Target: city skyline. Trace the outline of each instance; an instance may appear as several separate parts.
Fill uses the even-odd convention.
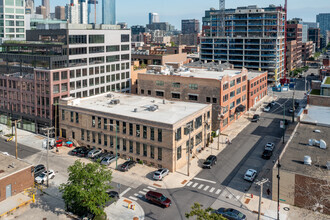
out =
[[[205,10],[206,10],[212,7],[218,8],[218,0],[213,0],[206,2],[202,2],[198,0],[191,0],[188,8],[186,2],[187,1],[179,0],[158,1],[159,3],[155,5],[155,1],[149,0],[145,0],[143,5],[138,2],[131,0],[127,0],[125,1],[116,1],[117,18],[117,22],[123,21],[128,23],[129,26],[136,25],[146,25],[148,22],[148,13],[152,11],[157,13],[161,16],[161,21],[166,21],[174,25],[177,29],[181,29],[181,19],[196,19],[201,20]],[[320,13],[326,13],[330,11],[330,5],[325,0],[315,0],[311,6],[306,2],[302,2],[298,0],[291,0],[288,5],[288,19],[296,17],[302,18],[305,21],[316,21],[316,15]],[[251,1],[247,2],[246,0],[238,0],[234,2],[226,2],[226,8],[235,8],[240,6],[255,5],[262,7],[268,6],[269,4],[284,5],[284,1],[260,0]],[[51,12],[53,12],[56,5],[64,5],[70,2],[67,0],[60,0],[56,1],[51,1]],[[41,0],[35,0],[35,5],[41,5]],[[144,6],[148,4],[148,8]],[[173,7],[174,4],[177,7]]]

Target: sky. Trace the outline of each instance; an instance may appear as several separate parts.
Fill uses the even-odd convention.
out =
[[[217,8],[219,7],[219,0],[117,0],[116,3],[117,22],[127,22],[129,26],[136,25],[146,25],[148,22],[148,12],[157,12],[160,16],[160,21],[166,21],[173,25],[178,29],[181,29],[181,19],[197,19],[201,21],[205,11],[212,7]],[[305,21],[316,22],[316,14],[321,13],[330,13],[330,5],[329,0],[288,0],[288,19],[296,17],[302,18]],[[226,0],[226,8],[235,8],[240,6],[255,5],[259,7],[264,7],[270,4],[283,5],[285,0]],[[54,11],[55,6],[68,4],[71,0],[50,0],[51,4],[51,11]],[[36,5],[40,4],[41,0],[35,0]],[[100,3],[103,0],[99,0]]]

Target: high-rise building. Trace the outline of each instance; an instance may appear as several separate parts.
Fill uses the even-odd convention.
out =
[[[61,20],[65,20],[66,18],[65,11],[65,7],[63,6],[56,6],[55,9],[55,18]]]
[[[149,15],[149,24],[157,23],[160,22],[159,15],[160,14],[156,13],[150,12]]]
[[[316,20],[319,24],[319,27],[321,31],[321,34],[324,36],[326,36],[326,31],[329,30],[330,30],[330,13],[321,13],[316,16]]]
[[[34,14],[34,0],[25,0],[26,6],[25,5],[26,13],[27,14]]]
[[[181,30],[182,28],[182,34],[195,34],[200,32],[200,25],[199,20],[193,19],[188,19],[186,20],[182,20],[182,25]]]
[[[308,39],[309,41],[313,41],[315,45],[315,50],[318,51],[320,50],[321,46],[321,37],[320,28],[309,28],[308,31]]]
[[[49,18],[50,16],[50,0],[42,0],[42,7],[43,5],[46,9],[46,17]]]
[[[3,10],[0,10],[0,15],[2,19],[0,23],[0,44],[5,40],[25,40],[25,2],[24,0],[17,0],[15,1],[11,1],[10,0],[11,4],[4,4],[9,1],[1,1],[0,2],[0,8]]]
[[[38,6],[37,8],[36,6],[36,14],[39,14],[43,16],[43,19],[46,19],[47,18],[47,14],[46,7],[42,6]]]
[[[108,24],[115,25],[116,23],[116,9],[115,0],[103,0],[102,3],[102,24]]]
[[[294,19],[287,22],[287,42],[288,40],[287,47],[287,70],[290,71],[300,66],[302,62],[302,33],[303,25],[298,23],[299,21],[295,19]]]
[[[76,24],[87,24],[88,22],[88,15],[87,2],[84,0],[71,0],[71,4],[67,4],[65,8],[65,12],[69,23]]]
[[[268,71],[268,81],[278,81],[283,75],[285,67],[285,56],[284,52],[285,48],[285,11],[283,7],[278,7],[273,4],[265,8],[258,8],[257,6],[239,7],[236,9],[229,9],[225,10],[225,33],[222,33],[220,27],[222,15],[220,10],[211,9],[206,11],[203,20],[203,36],[201,39],[201,60],[209,62],[216,61],[230,62],[239,68],[244,67],[252,69]]]

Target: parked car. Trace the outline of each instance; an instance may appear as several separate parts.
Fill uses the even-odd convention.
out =
[[[275,106],[276,102],[274,100],[269,103],[271,106]]]
[[[209,168],[209,169],[214,165],[215,165],[217,161],[217,157],[215,155],[211,155],[207,157],[203,164],[203,168]]]
[[[290,112],[288,113],[293,113],[294,111],[294,110],[291,106],[288,111]]]
[[[98,161],[99,159],[100,163],[103,159],[104,158],[111,155],[112,154],[105,152],[103,152],[97,155],[93,158],[94,161]]]
[[[47,182],[47,172],[48,172],[49,179],[53,179],[55,176],[55,172],[53,170],[49,170],[49,171],[45,171],[41,174],[35,178],[35,182],[40,183],[38,184],[43,184],[46,180]]]
[[[91,149],[86,148],[88,147],[84,147],[80,149],[77,154],[79,157],[86,157],[88,154],[90,150]]]
[[[88,156],[89,158],[93,158],[98,155],[102,153],[102,150],[98,149],[94,149],[88,152]]]
[[[268,150],[273,151],[275,146],[275,144],[271,142],[270,142],[266,144],[264,148],[264,150]]]
[[[71,152],[72,155],[77,155],[80,150],[83,148],[81,147],[75,147]]]
[[[118,192],[114,191],[110,191],[106,193],[108,194],[110,199],[105,205],[108,206],[114,202],[117,202],[115,201],[119,200],[120,197]]]
[[[101,164],[104,165],[108,166],[109,165],[114,161],[116,160],[116,156],[112,155],[111,156],[107,156],[102,159]]]
[[[163,195],[163,194],[156,192],[152,191],[148,191],[145,196],[146,200],[147,200],[153,203],[161,206],[165,208],[165,207],[169,207],[171,204],[171,200]]]
[[[315,74],[313,73],[311,73],[310,76],[315,76]]]
[[[245,174],[244,177],[245,180],[253,182],[257,174],[257,171],[253,169],[248,169]]]
[[[269,150],[265,149],[262,155],[262,158],[266,159],[270,159],[272,155],[273,154],[271,150]]]
[[[287,125],[289,124],[289,122],[286,118],[285,120],[284,118],[284,124]],[[282,122],[283,120],[283,119],[281,120]]]
[[[263,111],[265,112],[269,112],[271,108],[271,107],[272,106],[268,105],[264,107]]]
[[[161,168],[154,172],[153,179],[158,180],[162,180],[165,176],[169,174],[169,170],[166,168]]]
[[[256,121],[260,120],[260,116],[258,114],[254,114],[256,115],[253,115],[253,117],[251,121],[254,122],[258,122]]]
[[[135,164],[135,161],[127,161],[121,165],[120,169],[123,171],[127,171],[134,166],[135,166],[136,162]]]
[[[34,167],[34,177],[36,177],[40,175],[41,174],[46,171],[46,169],[44,165],[42,164],[38,164],[38,165]]]
[[[224,217],[230,220],[246,220],[246,215],[245,215],[239,211],[231,208],[220,208],[214,212],[216,213],[223,216]]]
[[[295,108],[296,110],[299,106],[300,105],[298,101],[295,101],[294,106],[295,104]]]

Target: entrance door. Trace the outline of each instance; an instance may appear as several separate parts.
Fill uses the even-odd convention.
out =
[[[12,189],[11,184],[10,184],[6,186],[6,198],[8,198],[12,196]]]

